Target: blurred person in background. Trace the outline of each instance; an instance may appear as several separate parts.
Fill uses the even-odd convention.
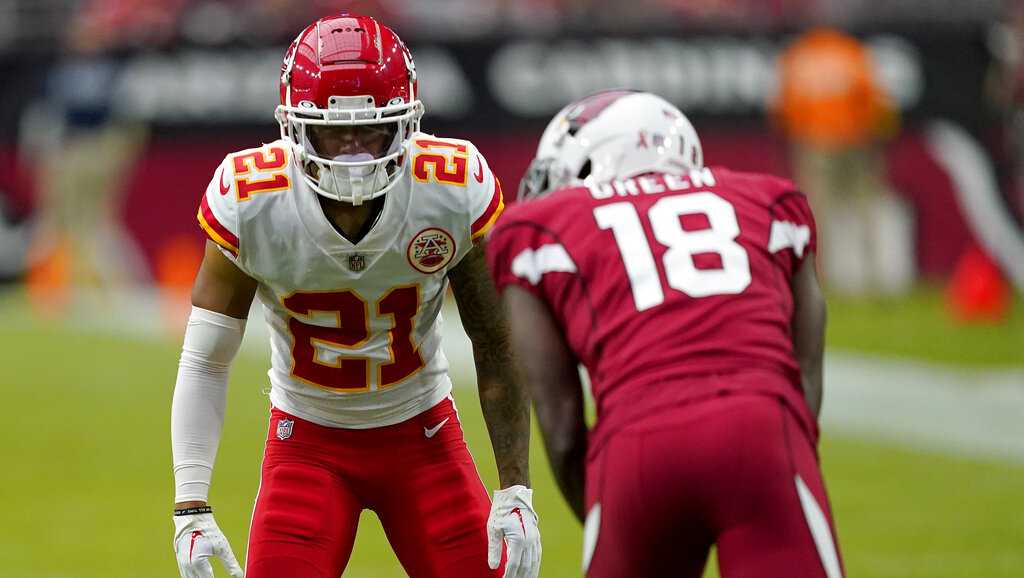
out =
[[[990,49],[994,58],[986,80],[986,93],[992,104],[996,114],[997,132],[1001,133],[1002,141],[1008,166],[1006,182],[1010,191],[1008,197],[1016,212],[1018,222],[1024,222],[1024,2],[1014,0],[1006,2],[1004,19],[994,25],[990,39]]]
[[[843,576],[829,504],[817,457],[818,417],[821,401],[825,306],[815,273],[815,222],[806,199],[787,179],[704,166],[700,139],[689,121],[675,106],[650,93],[619,90],[599,93],[568,105],[548,124],[520,190],[520,201],[503,214],[488,239],[488,261],[511,320],[512,342],[527,378],[550,462],[563,496],[584,527],[584,568],[588,578],[702,576],[710,548],[715,544],[722,578],[760,576],[836,578]],[[597,424],[587,432],[578,363],[586,367],[597,408]]]
[[[280,72],[279,141],[226,156],[203,195],[197,217],[209,240],[192,292],[192,304],[173,398],[171,431],[175,479],[174,546],[182,578],[212,576],[210,557],[220,557],[234,577],[243,574],[206,501],[225,413],[228,370],[239,347],[254,295],[263,303],[271,341],[271,414],[258,495],[250,528],[246,578],[338,577],[349,562],[361,510],[373,509],[405,571],[413,578],[474,577],[536,578],[540,566],[540,540],[528,472],[530,404],[512,364],[505,319],[485,263],[483,236],[504,208],[500,184],[472,142],[422,135],[418,125],[423,112],[412,55],[396,34],[371,17],[345,14],[319,19],[302,31],[287,50]],[[482,408],[492,443],[501,487],[490,501],[464,441],[441,344],[440,309],[449,283],[472,345]]]
[[[28,158],[38,158],[38,213],[29,259],[28,284],[35,310],[51,315],[73,305],[80,313],[98,307],[103,311],[117,305],[125,290],[134,289],[146,276],[145,262],[131,234],[125,229],[120,213],[127,180],[146,143],[149,129],[142,123],[119,117],[113,109],[114,65],[108,58],[112,51],[135,40],[141,31],[165,29],[171,20],[172,7],[165,3],[95,1],[84,3],[75,14],[68,33],[66,51],[48,79],[46,97],[28,110],[22,121],[22,146]]]
[[[888,186],[882,145],[897,130],[897,112],[876,79],[869,51],[858,39],[833,29],[814,29],[801,36],[783,51],[779,63],[780,90],[773,112],[773,119],[791,141],[791,160],[795,182],[809,195],[820,224],[820,251],[825,282],[829,288],[851,295],[893,295],[907,292],[915,279],[912,213]]]
[[[18,215],[10,209],[5,190],[0,186],[0,287],[5,282],[18,279],[24,274],[26,257],[31,232],[28,219]]]

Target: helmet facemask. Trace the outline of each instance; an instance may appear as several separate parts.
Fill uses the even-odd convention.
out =
[[[517,195],[517,199],[521,201],[533,199],[542,196],[553,188],[550,184],[550,175],[551,165],[554,159],[548,158],[535,158],[531,163],[520,182]]]
[[[376,107],[372,96],[333,96],[328,99],[328,108],[322,109],[309,101],[302,101],[296,106],[280,105],[276,111],[283,137],[291,141],[305,181],[318,193],[328,198],[357,205],[385,194],[398,182],[410,139],[418,129],[423,110],[419,100],[408,103],[397,98],[384,107]],[[335,140],[335,146],[327,146],[327,140]]]

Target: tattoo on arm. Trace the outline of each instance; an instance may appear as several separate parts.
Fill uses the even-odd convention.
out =
[[[485,262],[483,242],[478,244],[449,275],[464,328],[472,343],[481,405],[488,429],[502,487],[518,484],[529,486],[529,469],[528,460],[530,425],[529,397],[518,374],[511,347],[507,318]]]

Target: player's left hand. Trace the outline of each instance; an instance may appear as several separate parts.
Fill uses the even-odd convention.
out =
[[[175,531],[174,545],[181,578],[214,578],[213,570],[209,558],[213,557],[220,558],[225,568],[232,578],[243,578],[243,571],[236,559],[227,540],[215,522],[212,513],[174,517]]]
[[[538,525],[538,517],[532,506],[532,490],[521,485],[517,485],[501,490],[495,491],[491,509],[487,524],[488,542],[488,564],[491,569],[497,569],[501,562],[503,542],[507,547],[507,559],[504,578],[534,578],[538,577],[541,554],[541,543]]]

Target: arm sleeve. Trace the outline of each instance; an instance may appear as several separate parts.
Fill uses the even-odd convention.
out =
[[[212,471],[224,420],[229,366],[239,348],[244,331],[245,321],[193,306],[187,325],[172,403],[171,428],[173,463],[175,482],[175,502],[207,500]]]
[[[241,248],[239,228],[238,206],[232,167],[226,158],[221,164],[208,185],[197,212],[197,220],[200,227],[208,238],[214,242],[231,260],[237,263]]]

